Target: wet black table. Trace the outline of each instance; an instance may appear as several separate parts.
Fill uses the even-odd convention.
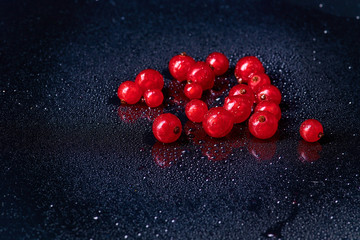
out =
[[[306,1],[300,5],[295,1],[198,2],[138,1],[5,1],[0,1],[0,96],[1,100],[0,223],[0,239],[254,239],[271,238],[294,239],[360,239],[359,93],[360,89],[360,8],[356,1]],[[210,107],[221,104],[230,87],[236,84],[233,74],[235,63],[241,56],[254,55],[260,58],[273,82],[283,93],[282,107],[283,115],[277,135],[268,141],[259,141],[249,135],[246,124],[237,125],[227,138],[215,140],[205,136],[198,125],[188,122],[183,112],[187,99],[180,93],[183,86],[173,81],[166,66],[171,57],[184,51],[200,61],[213,51],[221,51],[230,58],[229,74],[217,79],[215,88],[203,95]],[[150,110],[140,104],[131,107],[120,105],[115,91],[122,81],[131,80],[144,68],[157,68],[164,76],[166,101],[162,107]],[[156,142],[151,131],[152,119],[162,112],[173,112],[182,120],[184,131],[177,144],[163,145]],[[303,143],[298,133],[299,125],[307,118],[316,118],[323,123],[326,135],[318,144]]]

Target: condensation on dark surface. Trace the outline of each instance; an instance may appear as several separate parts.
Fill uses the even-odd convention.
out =
[[[252,239],[272,238],[293,239],[360,239],[359,95],[360,73],[360,10],[356,1],[345,1],[341,4],[333,1],[307,1],[303,4],[293,1],[219,1],[180,3],[164,1],[105,1],[1,1],[0,6],[0,60],[1,136],[0,233],[2,239]],[[169,58],[184,51],[200,61],[213,51],[221,51],[229,57],[231,69],[227,75],[217,79],[217,88],[204,94],[210,106],[221,105],[228,89],[236,83],[232,73],[236,62],[241,56],[254,55],[260,58],[273,82],[283,93],[281,106],[283,113],[278,132],[271,140],[263,141],[251,137],[245,124],[238,124],[227,138],[217,140],[206,136],[199,125],[188,122],[183,112],[187,99],[181,95],[181,86],[173,82],[167,68]],[[144,68],[155,68],[164,75],[166,84],[164,92],[167,99],[163,107],[151,110],[140,104],[131,107],[120,105],[116,97],[116,90],[121,81],[132,80]],[[173,112],[181,118],[184,130],[178,142],[166,145],[156,142],[151,131],[152,119],[162,112]],[[326,136],[319,143],[311,144],[302,141],[298,133],[301,121],[314,117],[323,123]]]

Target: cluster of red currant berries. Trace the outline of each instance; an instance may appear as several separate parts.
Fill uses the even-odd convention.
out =
[[[239,84],[230,89],[229,94],[226,98],[223,106],[209,109],[205,102],[200,99],[204,91],[213,88],[216,76],[222,75],[229,70],[229,61],[225,55],[215,51],[209,55],[204,62],[200,61],[196,62],[193,58],[183,53],[172,58],[169,63],[170,74],[179,82],[187,81],[184,90],[184,95],[192,100],[185,105],[185,113],[189,120],[195,122],[202,122],[203,129],[210,136],[216,138],[222,138],[231,132],[233,125],[247,120],[250,133],[258,139],[270,139],[276,132],[278,128],[278,122],[281,118],[281,110],[279,106],[282,97],[278,88],[271,84],[270,79],[259,59],[253,56],[243,57],[237,62],[234,73]],[[133,104],[137,103],[142,97],[146,104],[151,108],[160,106],[164,99],[162,91],[164,84],[164,78],[157,70],[147,69],[139,73],[134,82],[130,81],[123,82],[118,89],[118,96],[122,103]],[[176,141],[181,136],[182,126],[180,121],[174,114],[166,113],[157,117],[154,121],[152,129],[155,138],[161,142],[168,143]],[[321,123],[313,119],[309,119],[302,123],[300,129],[300,134],[305,141],[312,142],[317,141],[324,135]]]

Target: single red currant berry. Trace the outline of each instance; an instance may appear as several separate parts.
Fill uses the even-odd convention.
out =
[[[140,87],[135,83],[131,81],[124,81],[119,87],[117,93],[120,100],[128,104],[133,104],[137,103],[140,99],[142,94],[142,91]]]
[[[262,64],[259,59],[253,56],[248,56],[240,59],[237,63],[235,69],[235,76],[238,80],[241,83],[246,82],[251,79],[250,78],[252,74],[260,73],[264,73],[264,68]]]
[[[272,113],[264,111],[262,112],[257,112],[252,115],[249,120],[249,129],[251,134],[257,138],[262,139],[267,139],[271,137],[276,133],[278,126],[278,121]]]
[[[143,92],[150,89],[157,89],[161,90],[162,89],[164,85],[164,81],[163,77],[158,71],[151,69],[147,69],[142,71],[136,76],[135,83],[137,83],[139,85]]]
[[[228,111],[233,114],[234,118],[234,123],[240,123],[245,121],[250,116],[252,108],[253,102],[250,101],[249,98],[241,96],[234,96],[230,97],[226,97],[225,100],[224,109]]]
[[[222,75],[228,70],[229,66],[229,61],[227,57],[223,54],[218,52],[212,52],[206,59],[206,63],[207,63],[211,66],[212,66],[214,72],[216,76],[218,76]]]
[[[254,93],[251,88],[247,85],[243,84],[238,84],[231,88],[229,92],[229,96],[243,96],[248,97],[251,102],[253,103],[255,101],[255,97]]]
[[[278,121],[281,119],[281,110],[279,106],[275,103],[271,101],[261,101],[260,103],[256,105],[254,112],[259,112],[266,111],[271,113],[276,117]]]
[[[319,140],[320,138],[324,136],[324,133],[322,124],[318,121],[314,119],[308,119],[301,124],[300,129],[300,134],[303,139],[308,142],[315,142]]]
[[[187,76],[187,74],[190,68],[195,62],[195,60],[191,57],[187,55],[185,54],[187,53],[182,53],[179,55],[177,55],[172,58],[169,63],[169,69],[170,73],[173,77],[179,81],[183,81],[186,80]]]
[[[164,99],[164,97],[162,91],[158,89],[150,89],[146,91],[145,90],[144,97],[145,102],[149,107],[154,108],[152,107],[157,107],[161,105]]]
[[[205,115],[202,124],[203,124],[203,128],[208,135],[212,137],[219,138],[226,136],[230,132],[233,127],[234,119],[233,120],[233,115],[228,111],[221,107],[217,107],[209,110]]]
[[[194,99],[187,103],[185,109],[185,113],[189,120],[193,121],[194,122],[202,122],[205,114],[207,113],[208,109],[207,105],[202,101],[197,99]]]
[[[275,102],[273,103],[280,104],[281,100],[281,94],[280,90],[276,87],[272,85],[268,84],[269,85],[264,85],[258,88],[256,94],[256,102],[258,103],[265,100]]]
[[[182,126],[180,120],[174,115],[170,113],[166,113],[159,116],[154,120],[152,128],[153,133],[156,139],[161,142],[165,143],[169,143],[174,142],[180,137],[182,129]]]
[[[200,84],[203,90],[211,89],[214,85],[215,78],[215,74],[211,68],[207,63],[199,61],[192,65],[188,73],[187,78],[189,81],[194,82]]]
[[[194,83],[189,83],[185,85],[184,90],[184,94],[190,99],[200,99],[202,95],[203,90],[200,84]]]
[[[258,74],[253,74],[249,81],[248,82],[249,87],[250,87],[255,93],[257,89],[262,86],[265,85],[271,84],[270,79],[268,75],[264,73],[256,73]]]

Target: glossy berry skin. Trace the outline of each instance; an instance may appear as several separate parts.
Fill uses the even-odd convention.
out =
[[[182,129],[182,126],[180,121],[179,118],[174,115],[170,113],[166,113],[157,117],[154,121],[152,126],[152,130],[155,137],[158,141],[165,143],[169,143],[174,142],[180,137]]]
[[[200,84],[203,90],[207,90],[212,88],[214,86],[215,76],[214,72],[208,64],[200,61],[193,64],[188,73],[187,78],[188,81],[193,82]]]
[[[275,103],[271,101],[261,101],[261,102],[257,104],[254,110],[254,112],[259,112],[266,111],[271,113],[275,116],[278,121],[281,119],[281,110],[279,106]]]
[[[265,100],[275,102],[273,103],[280,104],[281,100],[281,94],[280,90],[276,87],[272,85],[268,84],[269,85],[264,85],[258,88],[258,89],[255,95],[256,95],[256,102],[258,103]]]
[[[243,96],[248,97],[251,102],[253,103],[255,101],[255,97],[254,93],[251,88],[247,85],[243,84],[238,84],[231,88],[229,92],[229,96]]]
[[[152,108],[157,107],[161,105],[164,99],[164,97],[162,91],[158,89],[151,89],[144,92],[144,98],[146,105]]]
[[[248,86],[255,92],[256,92],[258,88],[264,85],[266,85],[271,84],[270,79],[268,75],[264,73],[256,73],[258,74],[253,74],[249,81],[248,82]]]
[[[137,83],[139,85],[143,92],[150,89],[157,89],[161,90],[162,89],[164,85],[164,81],[163,77],[158,71],[151,69],[147,69],[142,71],[136,76],[135,83]]]
[[[247,119],[248,119],[251,113],[253,102],[250,101],[249,98],[241,96],[233,96],[231,97],[227,97],[225,98],[225,102],[223,108],[233,114],[234,118],[234,123],[239,123],[243,122]]]
[[[215,138],[220,138],[225,136],[230,133],[230,132],[233,127],[234,119],[233,120],[233,115],[228,111],[221,107],[217,107],[209,110],[205,115],[202,124],[203,124],[203,128],[208,135]]]
[[[140,99],[142,95],[142,91],[140,87],[135,83],[131,81],[124,81],[119,87],[117,93],[118,96],[121,101],[126,103],[129,104],[133,104],[137,103]]]
[[[319,140],[320,138],[324,136],[324,133],[322,124],[318,121],[314,119],[308,119],[303,122],[300,127],[300,134],[303,139],[308,142],[315,142]]]
[[[197,99],[194,99],[187,103],[185,109],[185,113],[189,120],[190,120],[193,122],[202,122],[205,114],[207,113],[208,109],[207,105],[202,101]]]
[[[228,70],[229,66],[229,61],[227,57],[223,54],[218,52],[212,52],[206,59],[206,63],[208,63],[213,69],[215,75],[218,76],[222,75]]]
[[[252,115],[249,120],[249,129],[251,134],[255,137],[261,139],[266,139],[270,138],[276,133],[278,126],[278,121],[274,115],[269,112],[263,111],[265,112],[257,112]]]
[[[203,90],[202,89],[201,85],[197,83],[187,83],[184,88],[184,92],[185,96],[189,98],[190,99],[200,99],[202,95]]]
[[[185,54],[187,53],[182,53],[179,55],[177,55],[172,58],[169,63],[169,70],[171,75],[176,79],[181,82],[187,79],[187,74],[190,68],[194,63],[195,65],[195,60],[191,57],[187,55]]]
[[[240,59],[237,63],[235,69],[235,76],[238,80],[241,83],[248,82],[253,74],[260,73],[264,73],[264,68],[262,64],[259,59],[253,56],[248,56]]]

